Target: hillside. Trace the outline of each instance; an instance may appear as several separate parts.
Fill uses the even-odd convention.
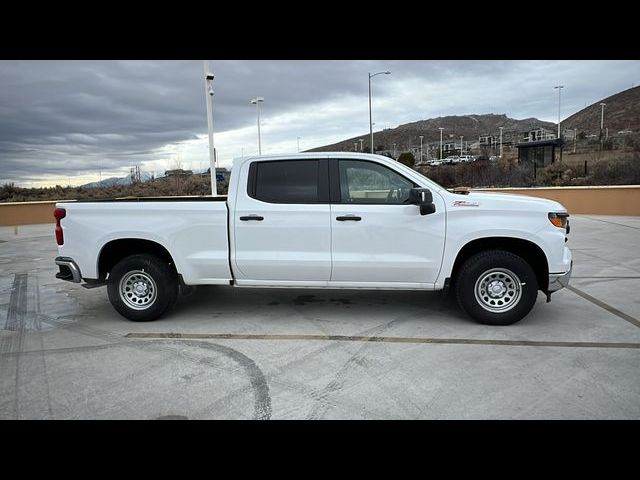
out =
[[[411,146],[419,145],[419,135],[424,135],[424,143],[440,141],[439,127],[443,127],[443,138],[445,142],[450,139],[458,141],[461,134],[468,141],[477,141],[480,135],[497,135],[499,131],[498,126],[504,126],[504,133],[525,131],[536,127],[556,128],[556,124],[539,120],[535,118],[529,118],[520,120],[512,119],[503,114],[475,114],[466,116],[449,116],[419,121],[401,125],[393,129],[387,129],[380,131],[374,131],[374,142],[378,151],[380,146],[384,146],[384,150],[391,150],[394,142],[399,152]],[[309,151],[353,151],[355,142],[362,138],[364,148],[370,147],[369,133],[365,132],[361,135],[330,145],[315,148]]]
[[[563,127],[570,128],[577,128],[579,132],[583,132],[587,135],[592,134],[599,135],[601,119],[601,102],[606,103],[604,114],[604,127],[609,129],[609,136],[615,136],[619,131],[626,130],[630,130],[636,132],[640,130],[640,85],[621,92],[596,102],[562,121]]]

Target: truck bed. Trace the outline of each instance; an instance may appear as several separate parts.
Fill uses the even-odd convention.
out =
[[[229,284],[232,277],[229,265],[228,212],[225,196],[121,198],[108,200],[64,201],[58,202],[55,206],[67,210],[63,224],[64,242],[59,251],[61,256],[72,256],[78,265],[83,278],[96,279],[100,278],[99,265],[100,253],[107,244],[122,239],[144,240],[157,243],[169,252],[177,268],[186,284]]]

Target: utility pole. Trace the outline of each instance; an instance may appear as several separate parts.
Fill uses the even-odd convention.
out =
[[[257,121],[258,139],[259,155],[261,155],[261,142],[260,121],[260,104],[264,102],[264,98],[262,97],[257,97],[253,99],[252,99],[250,103],[256,105],[257,107]]]
[[[460,146],[460,156],[462,156],[463,152],[463,136],[460,136],[461,145]]]
[[[553,86],[554,89],[558,89],[558,95],[559,93],[558,102],[558,133],[557,138],[560,139],[561,137],[561,124],[560,120],[561,116],[561,89],[565,87],[563,85]]]
[[[420,140],[420,162],[418,163],[422,163],[423,159],[423,140],[424,136],[422,135],[419,136]]]
[[[212,196],[217,196],[216,168],[215,161],[214,134],[213,131],[213,99],[214,91],[212,86],[214,78],[214,74],[210,72],[208,60],[204,60],[205,88],[205,97],[207,113],[207,118],[209,142],[210,170]]]
[[[439,127],[440,133],[440,160],[442,160],[443,152],[443,127]]]
[[[601,146],[601,150],[603,150],[603,142],[604,142],[603,138],[604,120],[604,108],[606,105],[606,103],[600,103],[601,109],[601,117],[600,136]]]
[[[368,73],[369,83],[369,106],[370,128],[370,136],[371,146],[370,153],[374,154],[373,136],[373,132],[372,111],[371,88],[371,78],[381,74],[388,75],[392,73],[388,71],[383,72],[378,72],[374,74]]]
[[[500,158],[502,158],[503,152],[503,127],[501,126],[499,127],[500,131]]]

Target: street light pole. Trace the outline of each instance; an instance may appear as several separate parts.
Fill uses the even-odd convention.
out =
[[[601,109],[601,118],[600,135],[601,147],[601,151],[603,148],[603,139],[604,119],[604,108],[606,105],[606,103],[600,103]]]
[[[460,156],[462,156],[463,152],[463,136],[460,136],[461,145],[460,146]]]
[[[371,146],[370,153],[374,153],[373,138],[373,131],[372,112],[372,108],[371,85],[371,79],[377,75],[383,74],[388,75],[392,73],[388,71],[379,72],[372,74],[370,72],[368,73],[369,81],[369,106],[370,128],[370,138]]]
[[[562,85],[557,85],[559,86],[554,86],[554,89],[558,89],[558,95],[559,93],[558,102],[558,133],[557,138],[560,139],[561,137],[561,127],[560,123],[561,113],[561,89],[565,87]]]
[[[209,62],[204,59],[205,89],[205,96],[207,117],[209,144],[210,167],[211,185],[212,197],[217,195],[216,169],[215,160],[214,136],[213,131],[213,97],[214,93],[212,85],[214,76],[209,70]]]
[[[423,135],[421,135],[419,136],[420,140],[420,162],[418,163],[422,163],[423,157]]]
[[[501,126],[499,127],[500,131],[500,158],[502,158],[503,152],[503,127]]]
[[[251,100],[251,104],[255,104],[257,107],[257,121],[258,137],[259,155],[261,155],[261,142],[260,121],[260,104],[264,102],[264,98],[262,97],[257,97]]]
[[[442,160],[443,150],[443,127],[439,127],[440,133],[440,160]]]

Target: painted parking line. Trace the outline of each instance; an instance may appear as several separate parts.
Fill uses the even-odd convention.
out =
[[[636,326],[640,328],[640,320],[637,319],[600,300],[573,286],[568,284],[567,288],[578,295],[592,303],[615,315]]]
[[[328,335],[302,334],[242,334],[220,333],[129,333],[125,335],[126,338],[149,339],[163,339],[167,338],[176,339],[226,340],[309,341],[336,341],[359,342],[403,343],[412,344],[442,344],[512,346],[545,347],[594,348],[607,348],[640,349],[640,343],[602,342],[578,342],[507,340],[454,338],[412,337]]]

